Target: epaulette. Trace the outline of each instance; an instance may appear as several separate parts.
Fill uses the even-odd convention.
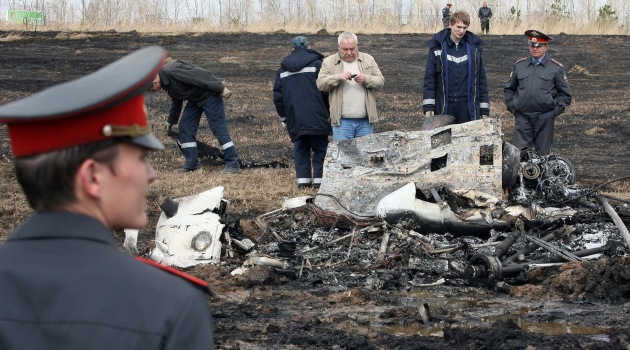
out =
[[[215,292],[210,288],[209,284],[205,281],[185,273],[169,266],[163,265],[148,259],[138,256],[134,257],[139,261],[155,267],[184,279],[191,283],[196,287],[200,288],[211,297],[217,296]]]
[[[552,58],[551,57],[551,61],[556,64],[563,68],[564,68],[562,64],[556,60]]]
[[[522,58],[521,58],[514,63],[516,64],[528,59],[528,57],[524,57]]]

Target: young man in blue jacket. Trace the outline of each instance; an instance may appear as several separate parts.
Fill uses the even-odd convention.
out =
[[[465,11],[458,11],[451,16],[449,27],[437,33],[429,42],[429,50],[426,65],[423,89],[423,111],[426,117],[437,115],[450,115],[456,118],[456,123],[462,123],[479,119],[483,116],[489,116],[489,98],[487,82],[481,47],[482,43],[480,38],[467,30],[470,23],[470,17]]]
[[[296,171],[297,186],[301,188],[313,186],[317,188],[321,185],[324,159],[326,154],[328,142],[328,136],[331,132],[329,117],[328,93],[319,91],[316,84],[316,80],[322,64],[323,55],[310,48],[307,38],[299,36],[292,40],[292,52],[282,60],[280,67],[276,72],[273,90],[273,98],[276,109],[281,121],[286,128],[294,146],[294,159]]]

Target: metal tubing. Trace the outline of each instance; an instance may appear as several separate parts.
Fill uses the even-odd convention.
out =
[[[539,248],[540,248],[538,245],[534,244],[529,244],[529,245],[522,249],[513,255],[509,257],[504,260],[505,263],[509,262],[513,262],[519,255],[525,255],[530,253],[534,251]],[[555,233],[553,232],[541,238],[543,241],[548,242],[556,238]]]
[[[504,274],[510,274],[517,273],[521,271],[532,264],[552,263],[561,262],[565,262],[564,258],[556,256],[552,256],[531,262],[520,264],[510,264],[506,266],[504,265],[502,270]],[[573,251],[574,256],[583,257],[604,252],[606,248],[602,247],[595,248],[586,249],[574,252]]]
[[[514,231],[508,235],[500,244],[496,246],[494,253],[494,255],[500,258],[501,257],[505,254],[514,243],[521,233],[520,231]]]
[[[596,195],[597,198],[603,206],[605,210],[613,220],[613,221],[619,230],[621,234],[630,249],[630,233],[625,225],[619,216],[609,203],[600,195]]]
[[[390,234],[390,230],[386,230],[383,235],[381,244],[377,258],[377,262],[382,262],[385,258],[386,253],[389,241]]]

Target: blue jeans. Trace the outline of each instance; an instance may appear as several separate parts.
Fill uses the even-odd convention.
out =
[[[224,162],[224,166],[239,168],[238,156],[234,145],[228,132],[223,100],[220,95],[214,94],[207,99],[201,106],[191,102],[187,102],[179,122],[179,140],[185,159],[184,169],[196,169],[198,164],[198,154],[196,142],[196,136],[199,125],[202,112],[205,112],[206,118],[210,128],[214,136],[218,141],[225,157]]]
[[[342,116],[339,126],[332,126],[333,134],[333,141],[347,140],[371,134],[373,134],[373,125],[370,124],[368,118],[362,118],[358,119],[352,118],[343,118]]]

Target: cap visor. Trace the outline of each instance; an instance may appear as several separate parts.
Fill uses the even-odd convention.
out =
[[[153,133],[143,135],[129,140],[130,143],[140,146],[147,149],[154,150],[160,150],[160,151],[165,149],[165,147]]]

